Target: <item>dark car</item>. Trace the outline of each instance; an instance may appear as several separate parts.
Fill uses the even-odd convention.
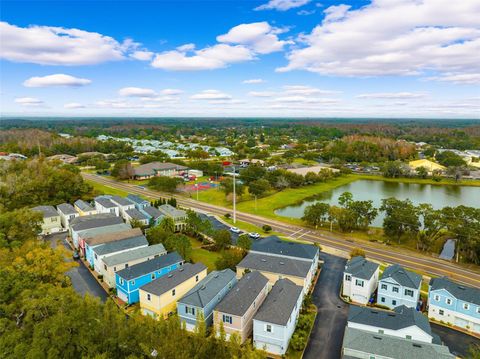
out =
[[[72,256],[74,260],[79,260],[80,258],[79,252],[75,250],[76,251],[74,251]]]

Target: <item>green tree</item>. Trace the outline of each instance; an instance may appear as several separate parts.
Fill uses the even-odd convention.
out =
[[[444,166],[449,167],[462,167],[466,166],[466,163],[462,157],[450,151],[442,151],[444,152],[437,153],[436,156],[436,160],[441,164]]]
[[[225,229],[220,229],[222,230],[216,230],[213,234],[213,239],[217,250],[223,250],[227,248],[231,245],[231,235],[229,231]]]
[[[317,228],[327,221],[330,206],[326,203],[319,202],[306,207],[302,220],[306,222],[311,225],[315,226]]]
[[[342,207],[347,208],[348,208],[351,203],[353,200],[353,196],[351,192],[343,192],[339,197],[338,202]]]
[[[0,248],[16,248],[28,241],[36,239],[41,230],[41,224],[43,221],[43,217],[41,213],[33,211],[24,208],[8,212],[0,213]]]
[[[270,190],[271,190],[271,186],[269,182],[265,179],[258,179],[260,180],[251,181],[249,185],[249,192],[250,194],[255,196],[260,197]]]
[[[412,236],[416,236],[420,228],[419,211],[417,207],[408,199],[402,201],[392,197],[393,198],[383,199],[380,209],[385,215],[383,222],[383,226],[384,232],[387,237],[396,237],[399,243],[402,236],[407,234]]]
[[[176,177],[158,176],[159,177],[154,177],[150,179],[148,183],[148,187],[155,190],[163,192],[167,192],[171,193],[175,192],[178,186],[182,181],[181,179]]]
[[[416,171],[418,177],[423,179],[427,178],[428,174],[428,169],[426,167],[422,166],[418,167],[417,167],[415,171]]]
[[[366,253],[365,252],[362,248],[356,247],[352,249],[350,253],[350,258],[351,258],[355,257],[360,256],[365,258],[366,257]]]
[[[403,164],[399,161],[389,161],[384,164],[383,171],[383,176],[387,178],[398,178],[403,176],[405,172],[403,168]]]
[[[174,243],[174,247],[175,249],[185,261],[191,261],[192,246],[189,238],[186,236],[182,234],[176,234],[178,235],[174,235],[172,239]]]
[[[237,246],[239,247],[246,252],[249,251],[252,245],[252,241],[249,237],[248,234],[243,234],[241,235],[240,235],[237,241]]]
[[[219,258],[215,261],[215,265],[217,269],[217,270],[221,270],[229,268],[235,271],[235,268],[239,262],[243,259],[244,253],[243,251],[238,250],[236,251],[231,249],[227,251],[222,251]]]
[[[239,175],[239,179],[244,183],[249,186],[251,182],[253,182],[261,179],[265,176],[266,172],[265,168],[259,165],[253,164],[251,164],[246,168],[241,171]]]
[[[174,220],[170,217],[164,217],[161,222],[160,222],[158,227],[166,232],[170,233],[174,233],[175,231],[175,224]]]
[[[231,193],[233,193],[233,182],[232,178],[226,178],[220,182],[220,185],[223,190],[227,196]],[[235,189],[236,193],[237,196],[241,196],[244,192],[245,190],[245,186],[237,181],[235,185]]]
[[[134,175],[134,170],[132,164],[127,160],[120,160],[116,162],[115,163],[110,174],[114,177],[121,180],[131,179]]]

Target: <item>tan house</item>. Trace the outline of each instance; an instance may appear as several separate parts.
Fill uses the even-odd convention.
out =
[[[150,315],[157,319],[161,318],[165,318],[176,310],[177,301],[181,298],[198,283],[207,276],[207,267],[201,263],[192,264],[186,263],[179,268],[139,288],[140,308],[143,315]]]
[[[258,271],[255,271],[244,275],[239,281],[215,308],[214,313],[214,327],[218,335],[222,324],[226,335],[227,341],[233,333],[237,335],[243,344],[252,333],[253,329],[253,318],[259,308],[267,296],[268,290],[268,279]]]
[[[53,206],[38,206],[31,209],[34,211],[39,212],[43,215],[43,220],[41,224],[42,229],[40,235],[46,235],[63,231],[63,229],[60,216]]]

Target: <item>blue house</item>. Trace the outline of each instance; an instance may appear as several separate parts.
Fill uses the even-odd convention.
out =
[[[115,273],[115,280],[118,297],[129,304],[135,303],[139,301],[139,288],[148,283],[167,274],[171,271],[176,269],[185,262],[177,252],[171,252],[171,253],[125,268]]]
[[[127,199],[134,203],[136,208],[139,210],[141,210],[145,208],[150,206],[150,202],[144,199],[139,196],[132,194],[128,194],[127,197]]]
[[[393,309],[398,306],[405,305],[406,307],[417,308],[420,295],[420,290],[422,279],[421,275],[415,273],[407,270],[396,264],[385,269],[378,284],[377,303],[390,309]]]
[[[213,271],[182,297],[177,303],[177,311],[181,322],[185,323],[187,330],[193,331],[197,323],[197,316],[202,314],[207,326],[213,325],[213,310],[217,305],[237,282],[236,273],[229,269],[220,271]]]
[[[475,333],[480,334],[480,289],[459,284],[452,281],[445,277],[439,278],[432,278],[429,284],[429,295],[428,300],[429,304],[428,313],[429,318],[447,323],[466,329]]]

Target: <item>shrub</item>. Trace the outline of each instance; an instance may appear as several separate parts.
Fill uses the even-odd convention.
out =
[[[272,231],[272,227],[269,225],[263,225],[262,228],[265,233],[267,233],[271,231]]]
[[[356,257],[357,256],[361,256],[365,258],[366,255],[364,250],[360,248],[356,247],[352,249],[350,253],[350,258]]]
[[[225,213],[224,216],[226,219],[230,219],[231,218],[231,214],[229,213]]]

